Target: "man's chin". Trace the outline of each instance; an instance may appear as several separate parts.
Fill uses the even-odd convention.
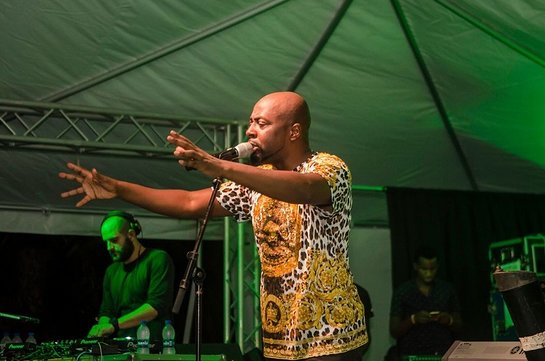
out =
[[[250,159],[250,164],[256,166],[258,166],[262,164],[262,153],[258,150],[255,151],[255,152],[251,154]]]

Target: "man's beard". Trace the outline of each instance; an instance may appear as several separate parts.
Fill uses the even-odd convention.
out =
[[[256,166],[258,166],[262,164],[262,156],[261,152],[257,151],[253,153],[252,153],[250,157],[250,164]]]
[[[111,256],[114,261],[120,262],[124,262],[130,258],[134,250],[134,246],[133,242],[129,239],[127,238],[125,243],[122,248],[120,253],[117,258],[118,259],[115,258],[116,254],[114,253],[110,253]]]

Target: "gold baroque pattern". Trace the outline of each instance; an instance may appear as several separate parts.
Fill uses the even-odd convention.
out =
[[[290,317],[292,324],[290,328],[294,330],[307,330],[313,328],[320,329],[320,322],[324,312],[323,302],[312,294],[308,293],[302,297],[299,297],[297,308],[293,308]]]
[[[313,260],[310,277],[314,282],[311,283],[311,290],[317,294],[323,300],[330,302],[339,297],[346,298],[348,290],[352,283],[352,280],[347,268],[346,261],[341,255],[335,258],[328,258],[324,252],[316,252],[314,262]]]
[[[271,333],[278,333],[283,331],[286,327],[286,318],[287,314],[283,300],[274,295],[270,294],[266,294],[261,298],[261,302],[262,326],[265,331]]]
[[[326,319],[329,325],[336,327],[344,327],[352,324],[357,321],[358,315],[363,315],[363,308],[362,304],[351,297],[351,298],[344,299],[334,303],[330,303],[326,309]]]
[[[301,219],[297,205],[283,202],[261,195],[258,199],[254,210],[260,210],[254,214],[254,229],[257,230],[255,235],[260,250],[262,271],[267,277],[279,277],[290,273],[297,267],[299,250],[301,246]]]
[[[299,332],[314,328],[320,330],[326,327],[341,328],[350,326],[358,322],[363,316],[364,312],[363,307],[346,266],[346,261],[344,257],[337,257],[329,260],[324,252],[314,252],[315,258],[312,264],[308,282],[309,288],[306,292],[286,295],[276,295],[270,294],[263,290],[262,317],[263,326],[265,331],[270,333],[287,332],[292,337]]]
[[[339,158],[337,156],[325,153],[320,153],[320,163],[312,163],[312,168],[318,173],[325,177],[329,183],[330,187],[335,187],[337,184],[337,177],[336,170],[346,167],[345,163]],[[351,182],[351,174],[348,180]]]

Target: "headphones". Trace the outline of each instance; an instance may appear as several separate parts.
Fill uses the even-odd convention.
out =
[[[137,235],[141,234],[142,228],[140,224],[137,220],[136,220],[132,214],[123,211],[113,210],[115,211],[110,211],[103,219],[101,223],[101,227],[103,225],[106,220],[112,217],[120,217],[128,221],[129,223],[129,229],[132,229],[135,233]]]

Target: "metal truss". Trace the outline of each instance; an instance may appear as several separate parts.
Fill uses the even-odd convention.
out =
[[[174,130],[186,136],[202,148],[213,153],[236,144],[242,139],[245,122],[227,121],[203,118],[186,118],[152,113],[119,111],[109,109],[74,106],[61,104],[6,100],[0,99],[0,146],[34,148],[54,150],[72,151],[80,153],[119,154],[130,156],[165,157],[171,154],[172,150],[165,138],[170,130]]]
[[[260,271],[261,271],[256,246],[251,228],[247,227],[247,223],[238,223],[235,231],[231,232],[230,224],[226,223],[225,247],[224,252],[225,278],[224,299],[226,299],[224,313],[227,316],[224,323],[225,327],[224,334],[226,343],[236,341],[242,352],[246,353],[256,348],[261,348],[261,323],[259,297]]]

